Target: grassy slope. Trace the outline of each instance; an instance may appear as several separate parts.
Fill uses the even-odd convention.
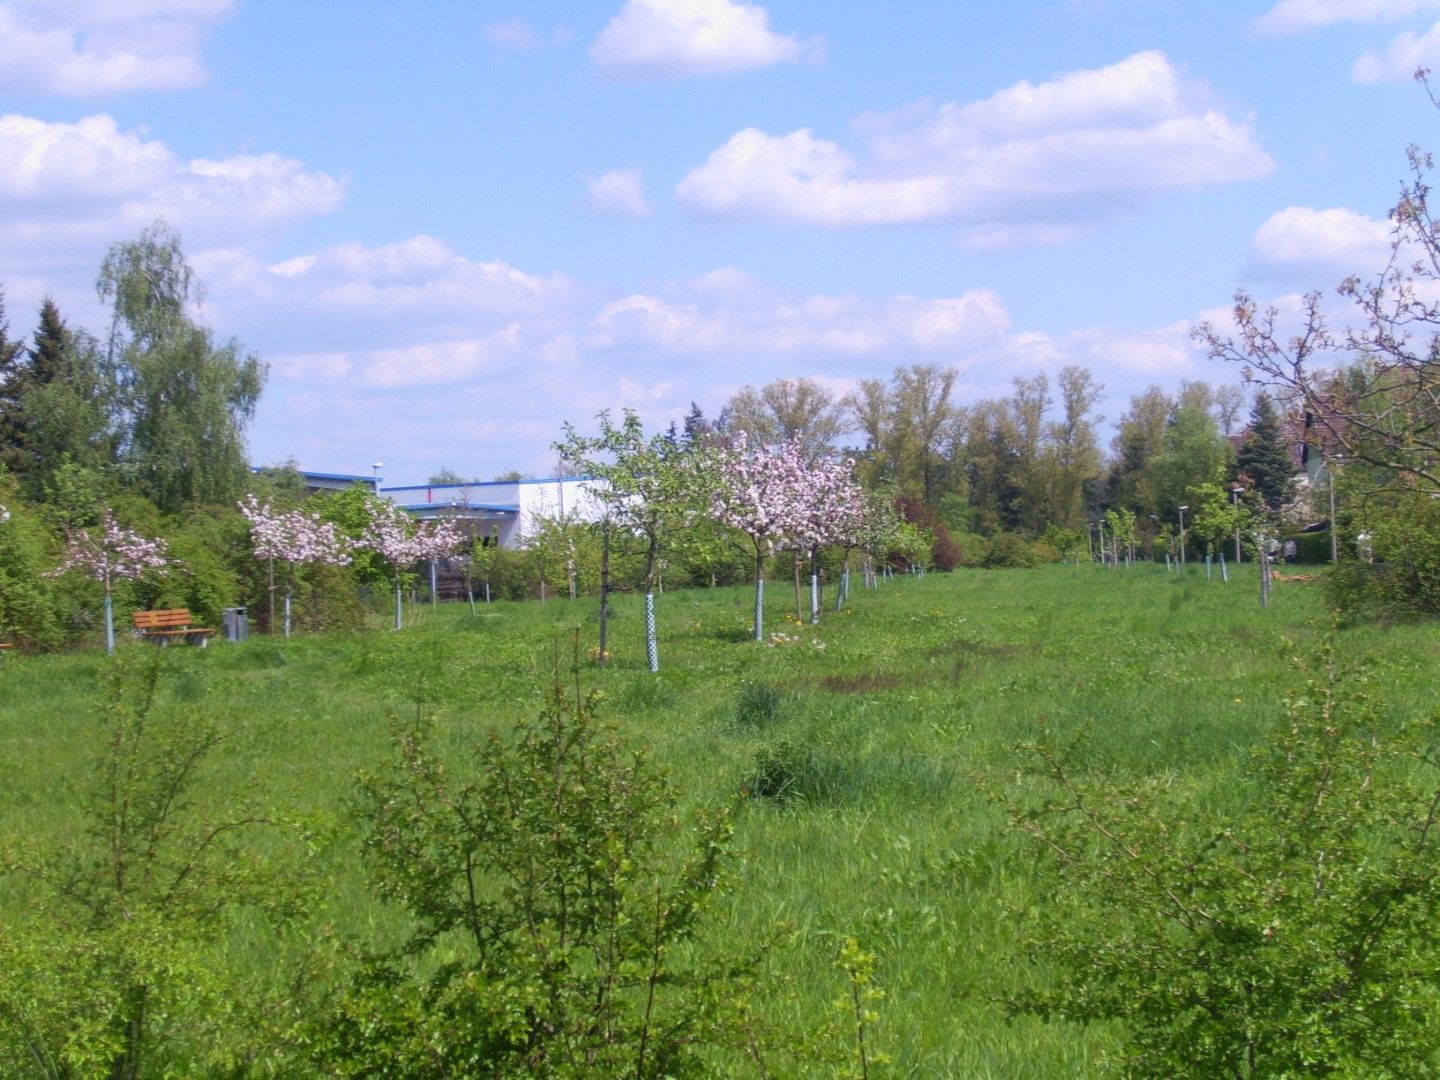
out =
[[[830,1018],[837,937],[852,933],[880,957],[878,974],[888,993],[877,1040],[896,1060],[895,1076],[1082,1076],[1104,1051],[1104,1034],[1005,1021],[991,995],[1022,977],[1003,905],[1042,902],[1028,876],[1028,855],[976,781],[1010,782],[1018,743],[1042,730],[1093,733],[1082,764],[1091,770],[1183,774],[1222,799],[1243,755],[1299,677],[1292,659],[1315,634],[1321,599],[1313,587],[1281,585],[1269,611],[1260,611],[1250,574],[1228,585],[1156,571],[1055,567],[1023,572],[964,572],[888,582],[877,592],[858,592],[843,615],[827,611],[819,629],[782,622],[786,590],[772,586],[770,625],[791,639],[765,647],[746,640],[751,598],[745,589],[668,594],[660,598],[663,674],[644,672],[638,602],[620,598],[608,671],[588,666],[583,679],[606,695],[606,715],[653,749],[691,800],[734,802],[764,749],[788,758],[812,797],[785,807],[749,800],[738,816],[740,890],[726,903],[737,935],[748,941],[781,921],[797,930],[778,963],[797,980],[804,1023]],[[424,708],[450,746],[463,746],[478,729],[531,713],[550,674],[568,659],[573,628],[594,643],[593,601],[419,609],[407,631],[169,651],[177,672],[170,693],[207,702],[239,728],[230,752],[216,763],[205,792],[218,798],[261,792],[265,801],[324,815],[343,815],[355,770],[387,755],[387,718],[394,710]],[[64,835],[95,739],[91,689],[102,655],[0,660],[0,829],[40,837]],[[1423,708],[1438,646],[1429,627],[1350,630],[1342,648],[1384,656],[1387,699],[1399,715]],[[330,918],[352,929],[393,926],[394,919],[370,899],[343,843],[336,849]],[[769,724],[737,724],[736,700],[744,683],[764,683],[782,692]],[[261,968],[270,943],[259,933],[235,943],[238,962]]]

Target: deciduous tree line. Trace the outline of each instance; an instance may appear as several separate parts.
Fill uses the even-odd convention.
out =
[[[812,454],[840,448],[857,459],[857,475],[870,490],[889,488],[909,500],[912,517],[936,519],[951,532],[986,536],[1012,531],[1034,538],[1084,530],[1110,510],[1132,514],[1152,536],[1160,523],[1175,522],[1178,507],[1199,500],[1207,485],[1227,491],[1240,484],[1254,510],[1278,511],[1293,499],[1300,425],[1284,414],[1270,394],[1257,394],[1245,419],[1246,393],[1240,386],[1186,382],[1174,394],[1155,385],[1134,396],[1119,418],[1108,457],[1102,449],[1100,403],[1103,386],[1092,371],[1078,365],[1013,380],[1010,395],[963,404],[956,399],[957,369],[929,363],[898,367],[889,380],[865,379],[850,393],[838,396],[815,378],[782,379],[757,389],[748,385],[735,395],[712,424],[693,408],[686,428],[705,430],[711,437],[742,434],[759,443],[794,440]]]

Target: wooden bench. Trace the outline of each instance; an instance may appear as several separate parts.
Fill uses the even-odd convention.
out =
[[[144,639],[151,640],[160,645],[167,645],[173,640],[178,639],[204,647],[208,644],[208,639],[216,633],[215,629],[190,626],[193,617],[187,608],[146,611],[135,611],[132,616],[135,628]]]

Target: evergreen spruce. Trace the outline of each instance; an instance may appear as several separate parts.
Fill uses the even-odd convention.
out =
[[[1250,423],[1242,441],[1236,463],[1238,472],[1248,477],[1270,510],[1277,511],[1293,498],[1295,466],[1280,432],[1279,416],[1271,397],[1263,391],[1257,395],[1252,408]]]
[[[67,355],[71,346],[72,336],[52,298],[47,297],[41,307],[39,324],[33,336],[33,345],[28,349],[29,367],[27,378],[32,384],[44,385],[64,376],[68,363]]]
[[[23,372],[21,366],[22,342],[9,339],[4,292],[0,288],[0,462],[10,468],[13,450],[19,442],[23,429],[23,414],[20,403],[20,390],[23,380]]]

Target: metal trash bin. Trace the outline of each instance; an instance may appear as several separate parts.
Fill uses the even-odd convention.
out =
[[[221,616],[222,631],[227,641],[234,642],[240,642],[248,639],[248,624],[247,609],[243,607],[232,607],[222,609]]]

